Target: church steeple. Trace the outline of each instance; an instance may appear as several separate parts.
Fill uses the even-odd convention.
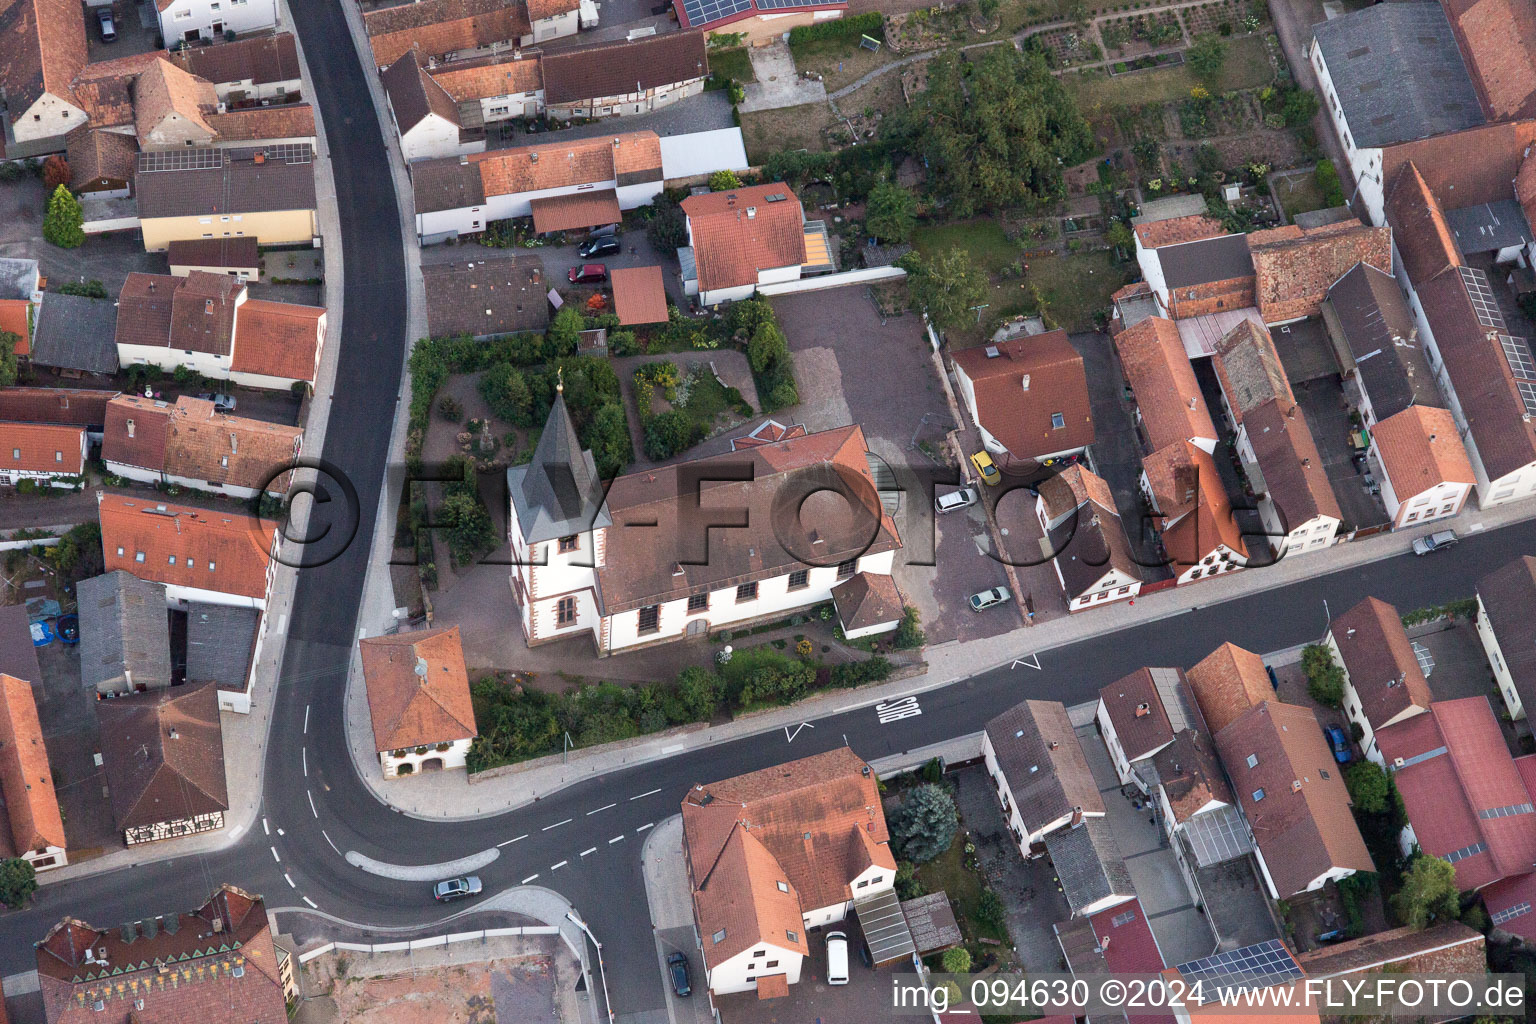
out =
[[[577,432],[564,399],[563,374],[558,378],[555,398],[530,464],[509,469],[507,476],[527,542],[534,543],[585,531],[607,523],[596,521],[606,517],[602,488],[591,453],[581,447]]]

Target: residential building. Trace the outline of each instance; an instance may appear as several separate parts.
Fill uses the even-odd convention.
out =
[[[302,73],[293,34],[286,32],[247,36],[234,40],[170,51],[166,57],[187,72],[214,84],[218,99],[232,108],[265,101],[281,104],[297,101],[302,91]]]
[[[34,387],[11,386],[0,388],[0,421],[84,426],[93,440],[99,440],[104,424],[107,404],[120,392],[101,389]]]
[[[167,603],[179,608],[197,602],[264,609],[271,580],[276,568],[275,554],[280,538],[279,523],[239,513],[206,510],[98,491],[98,509],[106,571],[122,569],[144,580],[165,584]]]
[[[832,597],[844,636],[850,640],[863,638],[894,631],[900,626],[905,614],[905,604],[893,578],[886,574],[860,572],[832,587]]]
[[[1137,423],[1147,447],[1152,451],[1190,441],[1207,453],[1215,451],[1217,432],[1177,329],[1171,321],[1160,316],[1152,316],[1123,331],[1114,339],[1127,383],[1135,394]]]
[[[81,581],[77,590],[80,625],[80,666],[82,683],[102,698],[169,688],[173,681],[166,593],[163,584],[142,580],[120,569]]]
[[[620,221],[621,212],[649,204],[662,189],[662,167],[658,135],[649,130],[598,138],[543,143],[479,153],[453,159],[420,161],[412,167],[417,229],[423,245],[482,230],[492,221],[532,216],[536,232],[572,230]]]
[[[1481,696],[1435,702],[1425,713],[1379,731],[1381,748],[1409,821],[1400,840],[1403,848],[1446,860],[1455,868],[1457,889],[1475,892],[1504,879],[1536,872],[1536,814],[1527,782],[1536,781],[1536,754],[1516,760],[1510,756],[1488,698]],[[1495,900],[1487,905],[1490,914],[1507,908]]]
[[[1156,450],[1144,459],[1141,483],[1142,492],[1150,506],[1167,564],[1180,585],[1245,568],[1250,555],[1212,455],[1195,442],[1178,442]]]
[[[110,299],[97,299],[52,292],[39,307],[31,361],[35,365],[102,375],[115,375],[119,368],[115,338],[117,314],[116,303]]]
[[[1381,484],[1381,497],[1394,529],[1454,516],[1462,510],[1476,485],[1476,476],[1459,435],[1454,417],[1448,410],[1427,406],[1411,406],[1377,423],[1371,432],[1373,442],[1367,457]]]
[[[1394,277],[1362,262],[1334,283],[1320,309],[1342,375],[1358,389],[1358,397],[1348,391],[1367,429],[1412,406],[1443,407],[1443,403],[1418,334],[1414,318]]]
[[[219,710],[245,714],[251,712],[254,668],[260,655],[264,637],[263,612],[257,609],[221,604],[190,602],[187,609],[185,677],[191,683],[211,682],[216,686]]]
[[[47,1024],[115,1024],[135,1020],[197,1020],[224,1019],[259,1024],[285,1024],[288,1001],[298,999],[293,951],[274,938],[274,929],[261,897],[224,883],[201,906],[188,913],[173,912],[118,926],[98,927],[68,916],[52,927],[36,946],[37,975]]]
[[[462,768],[477,732],[458,626],[448,628],[364,638],[359,641],[361,664],[377,753],[386,778],[430,771]]]
[[[1248,234],[1255,280],[1256,303],[1264,322],[1269,325],[1281,325],[1319,315],[1330,288],[1353,268],[1363,263],[1385,273],[1392,273],[1392,237],[1390,228],[1367,226],[1352,218],[1305,229],[1294,224]]]
[[[0,671],[0,795],[4,796],[8,828],[0,828],[0,857],[24,859],[38,872],[68,864],[67,841],[31,682]]]
[[[1083,361],[1063,330],[1018,337],[996,344],[950,351],[957,388],[979,430],[984,448],[998,461],[1048,465],[1083,454],[1095,438]]]
[[[1202,716],[1212,734],[1217,734],[1251,708],[1275,697],[1275,687],[1271,682],[1262,659],[1257,655],[1230,643],[1225,643],[1187,671],[1186,682],[1193,693]]]
[[[1270,552],[1276,558],[1320,551],[1334,544],[1343,516],[1324,467],[1323,461],[1301,409],[1293,402],[1269,401],[1253,409],[1245,420],[1238,450],[1257,501]]]
[[[989,721],[982,736],[983,758],[998,793],[1004,816],[1023,855],[1038,856],[1047,835],[1080,823],[1086,818],[1103,818],[1106,809],[1063,704],[1052,701],[1027,700]]]
[[[1074,916],[1083,917],[1097,914],[1136,899],[1136,892],[1128,870],[1109,823],[1101,817],[1085,817],[1067,827],[1047,834],[1043,841],[1062,891]]]
[[[60,424],[6,422],[0,419],[0,433],[4,439],[0,444],[0,487],[18,486],[26,481],[29,486],[77,488],[83,474],[88,451],[86,430],[82,427]]]
[[[239,35],[275,28],[279,21],[276,0],[156,0],[161,36],[168,46],[176,41],[195,42],[218,39],[232,33]]]
[[[264,246],[313,244],[318,236],[312,146],[303,143],[245,148],[190,149],[171,153],[140,153],[134,179],[138,216],[146,251],[166,251],[171,241],[253,236]]]
[[[4,58],[0,62],[0,85],[7,107],[5,143],[7,155],[19,154],[17,146],[33,155],[63,150],[65,134],[86,121],[86,115],[71,86],[76,75],[88,62],[84,17],[81,7],[72,0],[13,0],[0,11],[0,39],[6,40]]]
[[[1528,707],[1536,707],[1536,646],[1531,643],[1531,609],[1536,608],[1536,558],[1523,554],[1481,578],[1476,588],[1478,606],[1477,629],[1501,696],[1511,719],[1518,720],[1526,717]]]
[[[1319,888],[1330,881],[1375,868],[1351,812],[1351,799],[1312,710],[1268,699],[1248,709],[1215,734],[1215,743],[1256,842],[1255,856],[1271,898],[1282,899]]]
[[[234,277],[195,271],[184,277],[130,272],[119,295],[115,342],[121,365],[152,364],[168,372],[185,365],[205,376],[245,386],[288,390],[298,383],[313,384],[318,368],[327,324],[326,309],[250,298],[245,284]]]
[[[849,5],[843,0],[791,0],[787,4],[781,0],[734,0],[727,4],[712,4],[697,0],[673,0],[673,7],[679,22],[685,29],[704,30],[713,33],[740,34],[749,45],[764,45],[800,25],[808,25],[840,17]]]
[[[1348,720],[1361,731],[1360,745],[1367,757],[1378,764],[1387,763],[1375,740],[1377,731],[1428,711],[1432,698],[1431,690],[1396,608],[1371,596],[1331,620],[1324,642],[1344,672],[1345,680],[1342,707]]]
[[[1273,401],[1294,407],[1295,399],[1278,352],[1268,330],[1251,320],[1243,320],[1217,342],[1211,363],[1219,384],[1223,410],[1241,445],[1245,435],[1244,418],[1262,405]]]
[[[1212,740],[1196,727],[1175,732],[1173,741],[1153,755],[1148,766],[1138,768],[1138,774],[1155,780],[1152,803],[1160,826],[1186,878],[1197,879],[1197,871],[1253,853],[1253,838],[1233,798]]]
[[[247,499],[263,494],[281,495],[287,491],[292,475],[286,471],[298,457],[302,441],[302,428],[216,412],[213,402],[181,395],[175,403],[135,396],[120,396],[109,404],[101,456],[113,474],[146,483],[186,486]]]
[[[15,336],[12,348],[18,358],[24,360],[30,358],[38,310],[43,297],[39,266],[36,260],[16,258],[0,258],[0,332],[6,332]]]
[[[1138,562],[1106,482],[1080,464],[1074,464],[1039,483],[1035,510],[1052,552],[1052,561],[1071,612],[1113,601],[1135,599],[1145,579],[1145,567]]]
[[[1148,922],[1146,912],[1137,897],[1089,915],[1079,916],[1052,926],[1069,970],[1076,976],[1106,975],[1127,976],[1160,974],[1165,966],[1163,955]],[[1142,1014],[1132,1018],[1139,1024],[1171,1024],[1172,1017]],[[1043,1024],[1069,1024],[1078,1018],[1068,1015],[1041,1017]]]
[[[372,46],[375,63],[381,68],[392,64],[408,51],[415,50],[424,64],[495,54],[502,49],[539,43],[576,34],[579,27],[578,0],[419,0],[364,12],[364,24]]]
[[[71,172],[70,187],[83,201],[130,198],[139,149],[136,139],[131,134],[98,130],[83,123],[67,134],[65,155]]]
[[[1136,255],[1144,277],[1159,307],[1159,316],[1177,320],[1255,306],[1253,269],[1247,235],[1227,233],[1219,221],[1201,214],[1136,225],[1135,231]]]
[[[1440,974],[1478,974],[1488,971],[1485,939],[1481,933],[1458,921],[1445,921],[1421,930],[1408,926],[1392,929],[1337,943],[1332,943],[1298,955],[1298,961],[1309,978],[1321,980],[1352,978],[1383,973]]]
[[[799,983],[803,959],[810,954],[807,930],[844,921],[850,909],[862,913],[871,906],[895,909],[894,881],[896,865],[875,776],[870,766],[846,747],[721,781],[693,786],[682,803],[685,855],[708,987],[714,996],[755,990],[760,998],[787,995],[788,985]],[[913,946],[908,935],[903,952],[910,956]],[[886,956],[901,957],[902,949],[892,949]]]
[[[171,276],[176,277],[187,277],[194,272],[221,274],[247,282],[259,280],[261,268],[260,246],[256,237],[238,237],[172,241],[168,247],[167,254]]]
[[[525,0],[530,31],[521,41],[523,45],[542,43],[576,34],[581,26],[578,0]]]
[[[484,152],[486,144],[485,133],[466,128],[457,101],[420,63],[415,50],[408,50],[381,72],[380,76],[391,116],[397,132],[403,157],[408,162],[426,159],[452,158],[464,154]]]
[[[475,124],[490,124],[511,119],[539,117],[545,112],[545,96],[541,54],[537,52],[525,55],[521,50],[444,64],[429,69],[430,76],[457,104],[457,123],[470,131]]]
[[[217,692],[215,685],[206,683],[126,695],[97,703],[105,778],[111,791],[114,819],[128,846],[222,829],[228,800]]]
[[[1271,939],[1230,950],[1217,950],[1208,956],[1178,965],[1162,973],[1164,983],[1181,986],[1191,995],[1172,1012],[1175,1024],[1191,1024],[1195,1021],[1209,1021],[1213,1024],[1258,1024],[1268,1013],[1235,1013],[1231,1008],[1236,1005],[1286,1005],[1290,1024],[1320,1024],[1322,1018],[1313,1008],[1319,1000],[1315,994],[1309,993],[1302,980],[1305,974],[1292,953],[1281,939]]]
[[[686,31],[545,54],[541,59],[546,116],[555,119],[632,115],[663,109],[676,101],[702,92],[709,72],[704,33]]]
[[[900,539],[875,490],[863,433],[857,425],[828,430],[615,479],[604,496],[590,451],[581,450],[562,395],[557,395],[530,465],[509,467],[511,579],[524,637],[531,644],[577,635],[591,635],[600,656],[777,617],[831,599],[833,586],[862,572],[888,575]],[[808,499],[812,506],[825,501],[827,525],[805,539],[779,537],[771,509],[781,490],[829,474],[838,480]],[[748,512],[745,527],[710,534],[704,521],[711,516],[688,497],[698,479],[734,480],[719,496]],[[675,527],[659,532],[654,525],[664,520]]]
[[[476,257],[471,260],[423,265],[429,334],[435,338],[467,336],[480,340],[512,334],[543,331],[549,322],[548,282],[544,275],[543,261],[534,255]]]
[[[806,221],[800,200],[784,183],[774,183],[686,197],[681,204],[687,223],[688,245],[679,251],[685,295],[697,295],[701,305],[709,306],[750,297],[760,286],[798,280],[808,261],[808,237],[815,232]]]
[[[1176,668],[1148,668],[1144,667],[1100,690],[1095,719],[1121,785],[1133,785],[1146,794],[1151,788],[1150,773],[1138,773],[1137,766],[1172,743],[1176,733],[1199,726],[1192,696],[1184,682],[1182,671]]]
[[[1387,216],[1394,228],[1399,260],[1399,280],[1407,293],[1430,365],[1454,419],[1475,475],[1479,506],[1486,508],[1536,493],[1536,365],[1527,340],[1510,333],[1483,268],[1466,264],[1431,186],[1411,161],[1398,174],[1387,198]]]
[[[1445,0],[1445,8],[1480,101],[1490,120],[1505,120],[1536,117],[1536,13],[1529,6],[1507,0]]]

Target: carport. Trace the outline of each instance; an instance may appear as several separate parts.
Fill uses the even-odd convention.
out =
[[[622,218],[614,189],[533,199],[530,204],[535,231],[540,234],[562,232],[618,223]]]
[[[916,948],[911,933],[894,889],[887,889],[854,902],[854,908],[868,946],[873,964],[878,967],[904,960],[910,960]]]
[[[621,326],[662,323],[669,319],[669,311],[662,268],[657,266],[612,269],[610,276],[615,311]]]

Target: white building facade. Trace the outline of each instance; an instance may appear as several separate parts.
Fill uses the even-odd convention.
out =
[[[237,35],[274,28],[278,25],[277,0],[157,0],[161,33],[166,46],[173,46],[176,42],[219,41],[226,32],[234,31]]]

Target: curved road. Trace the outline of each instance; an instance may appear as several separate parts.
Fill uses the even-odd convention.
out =
[[[429,864],[499,850],[498,858],[479,870],[489,894],[533,879],[567,896],[605,944],[609,987],[617,1016],[653,1019],[664,1003],[638,855],[648,827],[673,813],[689,786],[849,743],[869,760],[979,729],[988,718],[1025,697],[1085,701],[1104,684],[1144,664],[1190,665],[1226,639],[1263,652],[1317,637],[1324,627],[1323,598],[1338,612],[1369,593],[1410,608],[1468,595],[1478,577],[1520,552],[1536,552],[1536,520],[1472,536],[1451,552],[1421,560],[1405,555],[1042,653],[1041,669],[995,670],[920,696],[922,715],[881,726],[870,707],[826,717],[788,743],[782,731],[709,747],[579,784],[514,812],[469,822],[435,823],[409,818],[378,803],[358,777],[348,753],[344,716],[345,682],[404,353],[405,273],[395,194],[369,91],[338,3],[293,5],[294,20],[309,53],[331,55],[311,68],[332,149],[342,226],[345,300],[338,383],[330,414],[325,454],[354,481],[365,514],[356,540],[336,562],[301,572],[268,747],[263,818],[230,849],[44,886],[29,909],[4,915],[0,975],[33,968],[32,943],[66,913],[106,926],[193,905],[219,882],[230,881],[265,894],[270,907],[303,910],[311,903],[326,914],[383,928],[420,926],[427,934],[444,914],[420,881],[394,881],[356,868],[344,855],[403,865]],[[321,920],[283,912],[283,927],[305,936],[330,927]]]

